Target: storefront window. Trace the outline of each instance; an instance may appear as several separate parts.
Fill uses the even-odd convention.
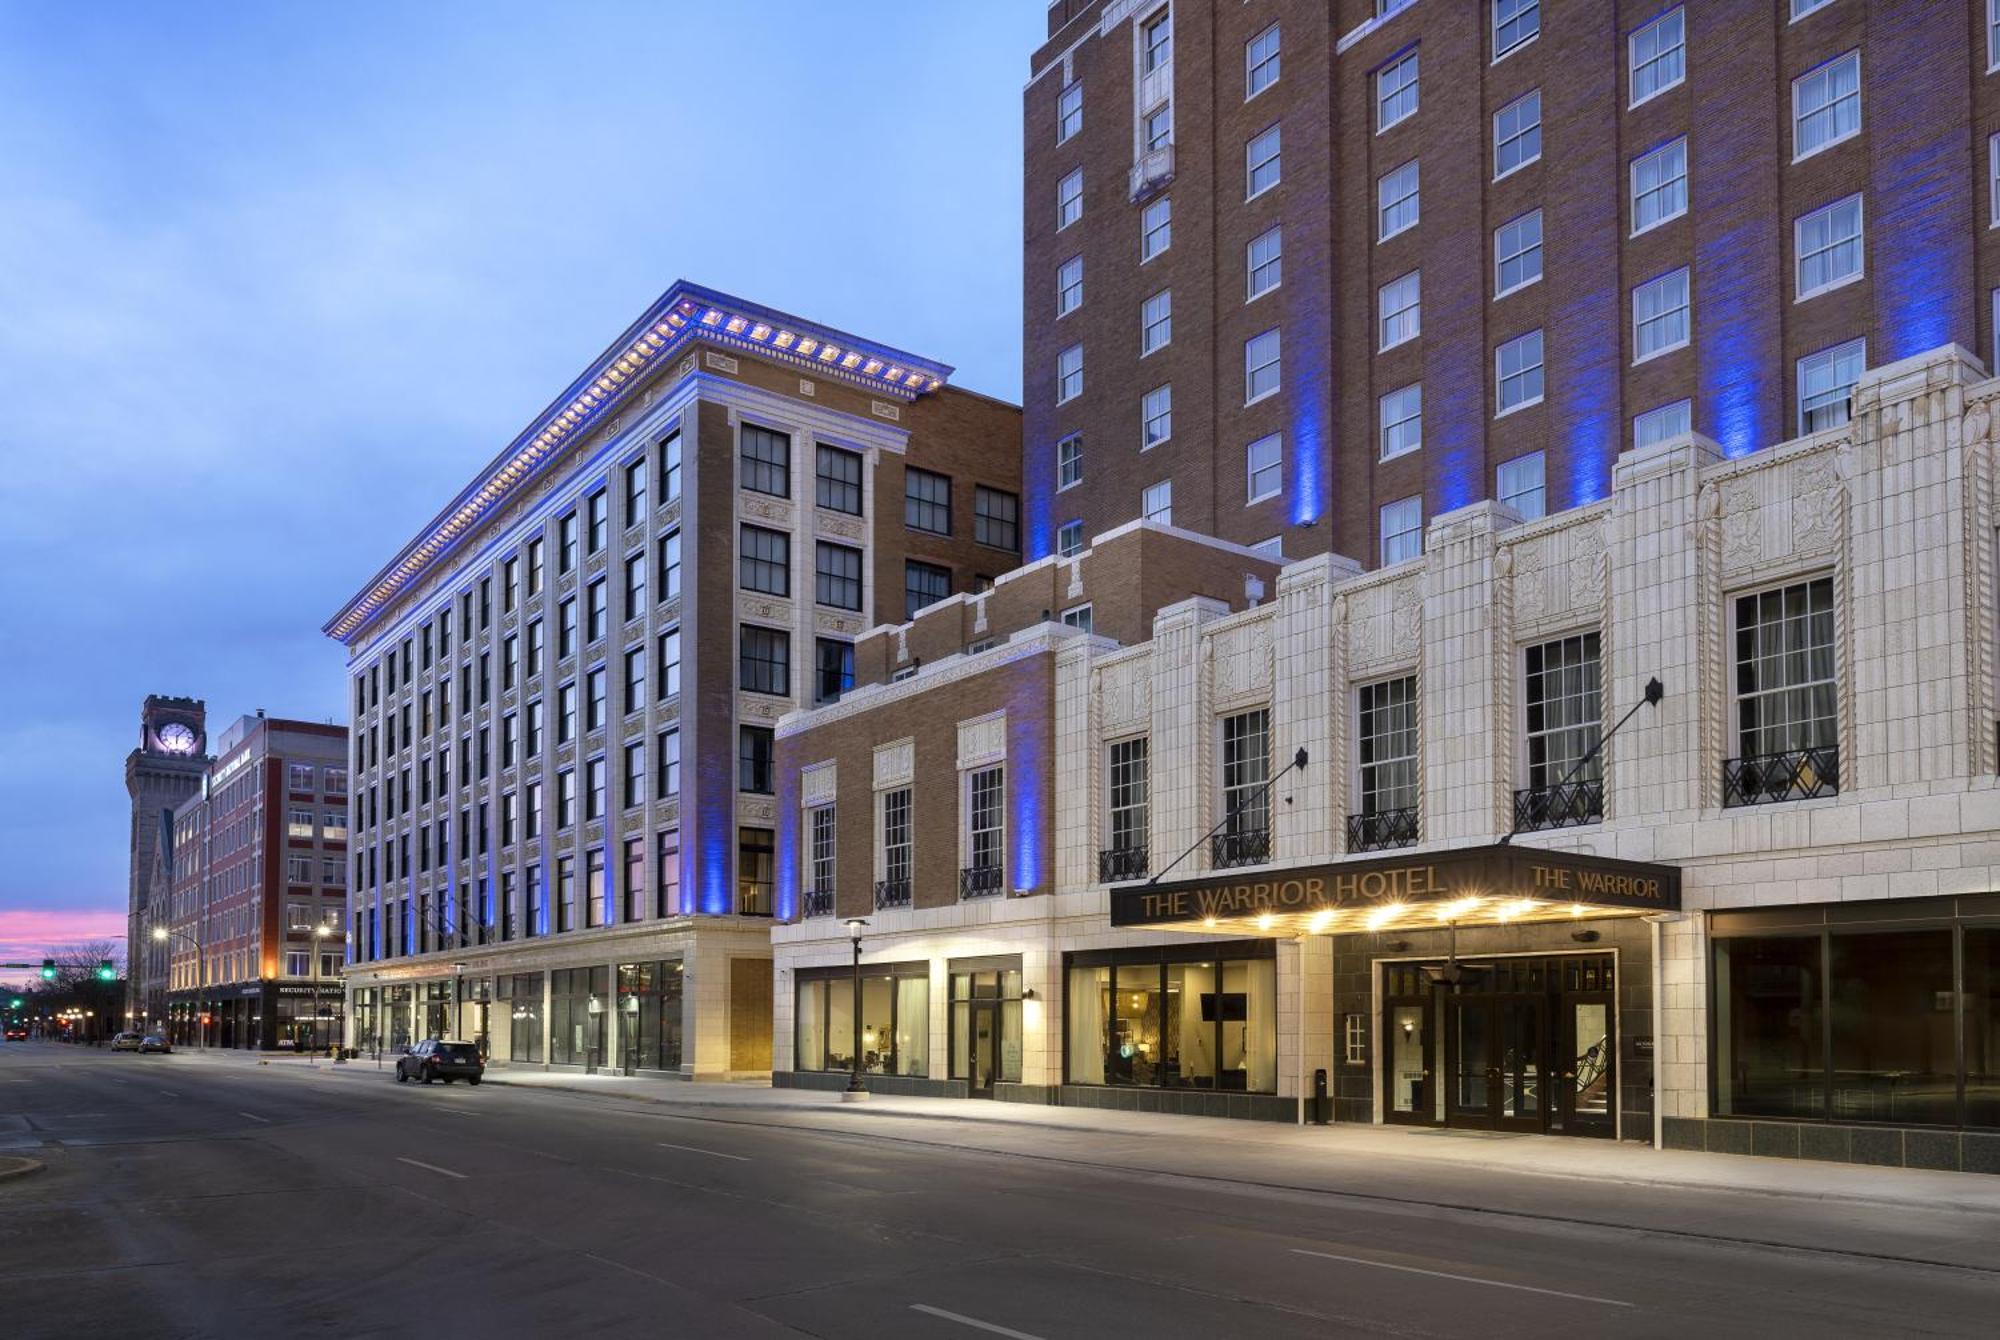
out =
[[[502,999],[508,1022],[510,1058],[514,1062],[537,1063],[542,1062],[542,1026],[543,980],[539,973],[509,975],[500,979]]]
[[[1829,971],[1834,1120],[1950,1125],[1957,1120],[1957,1078],[1951,930],[1935,930],[1832,935]]]
[[[861,1068],[864,1073],[910,1076],[929,1076],[928,964],[871,965],[863,971],[861,1001]],[[855,1021],[852,974],[838,969],[802,971],[797,986],[795,1070],[849,1070],[853,1063]]]
[[[604,1060],[605,1027],[603,1015],[608,1006],[609,968],[600,966],[556,971],[551,974],[550,1023],[550,1063],[580,1065],[600,1063]]]
[[[1716,1049],[1718,1114],[1728,1116],[1823,1117],[1825,1096],[1819,937],[1776,936],[1718,940],[1716,944]]]
[[[1068,1082],[1267,1093],[1276,1092],[1276,1029],[1275,962],[1261,946],[1202,946],[1191,950],[1157,949],[1115,952],[1110,965],[1068,965]]]
[[[1016,1083],[1021,1079],[1022,1049],[1022,975],[1019,969],[990,961],[954,961],[950,977],[951,999],[951,1078],[966,1080],[975,1092],[986,1093],[996,1081]]]
[[[636,1069],[679,1070],[682,1059],[683,964],[679,959],[622,965],[618,969],[620,1044],[624,1065]]]
[[[1110,1013],[1110,967],[1069,968],[1066,998],[1069,1082],[1080,1084],[1106,1084],[1108,1036],[1106,1021]]]
[[[2000,1128],[2000,927],[1967,927],[1963,934],[1963,996],[1965,1007],[1965,1125]]]

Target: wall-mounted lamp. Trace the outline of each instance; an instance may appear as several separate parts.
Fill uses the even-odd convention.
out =
[[[1593,929],[1578,929],[1571,932],[1571,940],[1582,943],[1594,943],[1600,939],[1600,932]]]
[[[1030,986],[1024,988],[1022,992],[1022,999],[1026,1000],[1038,998],[1034,987]]]

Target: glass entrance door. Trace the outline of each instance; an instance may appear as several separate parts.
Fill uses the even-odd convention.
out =
[[[1435,1032],[1429,1020],[1435,1005],[1429,997],[1389,1001],[1384,1012],[1385,1037],[1380,1052],[1386,1059],[1386,1120],[1397,1123],[1435,1125],[1442,1119],[1440,1090],[1435,1076]]]
[[[1000,1013],[997,1002],[976,1002],[972,1004],[969,1046],[970,1073],[968,1079],[971,1096],[991,1098],[999,1067],[1000,1045]]]
[[[1613,1096],[1615,1089],[1615,1041],[1612,1035],[1613,1006],[1609,994],[1566,996],[1562,1002],[1555,1043],[1560,1072],[1555,1077],[1556,1112],[1552,1115],[1557,1128],[1571,1134],[1611,1137],[1614,1133]]]
[[[1485,998],[1450,997],[1448,1041],[1450,1082],[1447,1119],[1453,1124],[1483,1126],[1491,1124],[1498,1073],[1494,1047],[1492,1002]]]
[[[1492,1129],[1543,1130],[1546,1116],[1547,1074],[1543,1000],[1532,996],[1455,995],[1449,998],[1448,1059],[1450,1086],[1447,1119],[1449,1124]]]

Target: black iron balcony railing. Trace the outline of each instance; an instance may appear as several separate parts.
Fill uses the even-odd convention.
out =
[[[875,887],[875,907],[879,910],[883,909],[908,907],[911,903],[911,884],[908,879],[877,881]]]
[[[1268,827],[1216,834],[1211,839],[1211,867],[1216,869],[1229,868],[1262,863],[1270,859],[1270,835]]]
[[[969,898],[990,896],[1001,892],[1003,879],[1001,865],[992,864],[960,868],[960,893],[962,898]]]
[[[1149,873],[1149,851],[1145,846],[1099,850],[1098,877],[1101,883],[1114,883],[1131,881],[1143,878]]]
[[[807,890],[804,895],[804,915],[808,917],[829,916],[835,911],[835,892],[832,888]]]
[[[1603,818],[1603,782],[1593,779],[1517,790],[1514,794],[1514,827],[1517,832],[1531,831],[1594,823]]]
[[[1350,853],[1389,849],[1413,845],[1419,840],[1419,811],[1415,806],[1348,815],[1346,826],[1347,849]]]
[[[1835,747],[1820,747],[1725,760],[1723,764],[1723,806],[1731,807],[1773,803],[1835,795],[1839,792],[1838,753]]]

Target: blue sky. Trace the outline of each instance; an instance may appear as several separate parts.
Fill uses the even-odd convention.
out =
[[[0,943],[32,913],[88,914],[124,908],[128,809],[121,772],[148,691],[205,697],[213,734],[246,710],[323,719],[343,714],[342,652],[317,631],[339,603],[675,277],[689,278],[954,364],[959,385],[1013,399],[1019,388],[1020,92],[1044,14],[1034,2],[565,4],[16,4],[0,7],[0,491],[0,750]]]

